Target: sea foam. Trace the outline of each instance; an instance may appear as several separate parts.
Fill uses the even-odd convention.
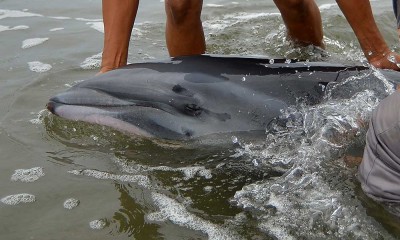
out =
[[[41,73],[49,71],[52,67],[50,64],[43,63],[39,61],[31,61],[33,62],[28,62],[29,68],[31,71]]]
[[[24,49],[30,48],[41,44],[48,40],[50,38],[30,38],[32,39],[27,39],[22,42],[22,46],[20,46]]]
[[[14,174],[11,176],[11,180],[14,181],[29,182],[33,182],[37,180],[45,175],[42,167],[33,167],[35,168],[27,169],[19,169],[15,170]]]
[[[159,207],[160,211],[158,212],[151,213],[147,216],[147,220],[152,221],[163,221],[168,220],[180,226],[189,228],[193,230],[200,231],[207,234],[209,239],[213,239],[217,240],[222,239],[239,239],[238,235],[233,231],[222,226],[217,225],[207,221],[187,211],[184,205],[162,194],[152,192],[152,198],[156,205]]]
[[[43,16],[43,15],[32,13],[21,11],[14,10],[0,9],[0,19],[10,18],[23,17],[39,17]]]
[[[68,172],[75,175],[81,175],[91,177],[95,177],[93,178],[107,180],[107,179],[111,180],[115,180],[125,182],[129,182],[136,183],[141,186],[145,187],[149,187],[150,185],[150,181],[148,177],[143,175],[119,175],[100,171],[87,169],[85,170],[72,170]]]
[[[90,228],[97,230],[103,229],[106,225],[106,222],[103,220],[94,220],[89,223]]]
[[[6,26],[2,25],[0,25],[0,32],[14,30],[20,30],[27,29],[30,27],[25,25],[20,25],[13,27]]]
[[[36,201],[34,200],[36,200],[34,195],[26,193],[21,193],[23,194],[19,194],[11,195],[7,196],[1,199],[0,200],[3,203],[7,205],[17,205],[21,203],[31,203]]]
[[[65,201],[63,205],[65,209],[69,209],[70,210],[78,206],[80,202],[79,200],[74,198],[72,198],[65,200]]]
[[[84,69],[88,70],[92,69],[96,69],[100,67],[101,65],[102,52],[99,53],[85,59],[80,65],[81,68]]]

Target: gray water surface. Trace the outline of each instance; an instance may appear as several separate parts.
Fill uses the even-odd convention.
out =
[[[283,115],[300,114],[305,121],[291,123],[292,135],[277,126],[277,134],[259,137],[251,141],[241,136],[225,136],[229,143],[221,146],[193,147],[183,143],[152,141],[129,137],[108,128],[63,120],[49,114],[44,107],[50,97],[97,73],[99,65],[103,39],[101,16],[101,1],[20,1],[0,0],[0,212],[0,239],[278,239],[400,239],[400,221],[391,215],[380,205],[367,198],[362,192],[355,177],[355,169],[344,166],[341,156],[351,147],[354,154],[362,148],[366,126],[356,121],[356,117],[367,121],[370,113],[382,96],[377,89],[391,91],[384,80],[372,83],[362,83],[361,79],[348,79],[363,84],[370,84],[370,90],[363,90],[346,99],[329,98],[322,104],[314,108],[295,106]],[[295,49],[285,40],[285,28],[272,1],[239,1],[212,0],[204,2],[203,21],[207,42],[207,52],[218,54],[257,55],[306,59],[348,64],[366,64],[355,36],[334,1],[316,1],[321,8],[327,52],[317,52],[307,49]],[[136,25],[132,35],[129,62],[168,58],[164,38],[165,15],[163,3],[157,0],[141,1]],[[391,1],[372,1],[375,17],[382,33],[392,49],[399,52],[395,21],[391,8]],[[332,92],[349,90],[353,84],[333,87]]]

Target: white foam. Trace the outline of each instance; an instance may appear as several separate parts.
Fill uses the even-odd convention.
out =
[[[43,120],[46,114],[47,115],[50,113],[46,110],[48,109],[43,109],[41,110],[37,113],[33,112],[31,112],[32,115],[36,115],[36,118],[30,120],[28,121],[32,123],[33,124],[37,124],[39,125],[43,123]]]
[[[37,180],[45,175],[42,167],[33,167],[35,168],[27,169],[19,169],[15,170],[14,174],[11,176],[11,180],[14,181],[29,182],[33,182]]]
[[[84,170],[72,170],[68,172],[75,175],[80,175],[84,176],[93,177],[97,179],[110,180],[116,180],[124,182],[129,182],[136,183],[141,186],[144,187],[150,187],[150,181],[148,177],[143,175],[119,175],[95,170],[91,170],[88,169]]]
[[[87,70],[100,68],[101,64],[102,52],[99,53],[85,59],[80,65],[81,68]]]
[[[337,4],[323,4],[319,6],[319,10],[327,10],[333,7],[338,6]]]
[[[20,30],[29,29],[29,26],[23,25],[20,25],[16,26],[10,29],[11,30]]]
[[[203,26],[205,29],[208,28],[212,30],[216,30],[220,31],[232,26],[238,23],[242,22],[246,22],[250,20],[265,17],[271,17],[280,16],[280,13],[253,13],[239,12],[241,13],[228,14],[224,15],[221,19],[215,19],[207,20],[203,22]]]
[[[65,202],[63,204],[64,208],[71,210],[72,209],[78,206],[80,202],[79,200],[74,198],[72,198],[65,200]]]
[[[212,7],[217,8],[222,7],[225,5],[215,4],[207,4],[204,6],[208,7]]]
[[[4,31],[17,30],[22,30],[27,29],[30,27],[25,25],[20,25],[10,28],[12,27],[0,25],[0,32]]]
[[[187,211],[184,205],[162,194],[156,193],[153,192],[151,195],[153,200],[160,210],[159,212],[152,213],[147,215],[146,218],[151,221],[163,221],[168,220],[180,226],[188,228],[193,230],[200,231],[207,234],[209,239],[217,240],[228,239],[232,240],[235,239],[239,239],[238,235],[232,231],[207,221]]]
[[[94,19],[80,18],[75,18],[75,20],[89,22],[102,22],[102,19]]]
[[[204,21],[203,23],[203,27],[206,28],[213,30],[222,30],[230,26],[231,25],[227,22],[222,20],[213,21],[215,20],[211,21]]]
[[[72,19],[70,17],[58,16],[49,16],[49,18],[60,20],[65,20]]]
[[[10,27],[8,26],[0,25],[0,32],[10,30]]]
[[[35,202],[35,196],[31,194],[25,193],[21,193],[23,194],[19,194],[11,195],[7,196],[1,199],[0,200],[3,203],[7,205],[17,205],[21,203],[30,203]]]
[[[132,165],[129,164],[125,161],[118,158],[115,158],[115,163],[119,165],[123,170],[125,172],[133,174],[141,173],[146,172],[160,171],[173,172],[181,172],[184,176],[184,180],[188,180],[197,176],[203,177],[206,179],[211,179],[212,175],[211,170],[207,169],[203,166],[184,167],[178,168],[174,168],[167,166],[163,166],[151,167],[138,164]]]
[[[29,68],[31,71],[41,73],[49,71],[52,67],[50,64],[43,63],[39,61],[35,61],[31,62],[28,62]]]
[[[250,13],[252,14],[246,13],[241,13],[234,16],[231,16],[232,18],[236,19],[245,20],[249,20],[264,17],[276,16],[280,16],[282,14],[278,13]],[[231,15],[229,15],[225,16],[227,17]]]
[[[106,222],[103,220],[94,220],[89,223],[90,228],[97,230],[103,229],[106,225]]]
[[[64,28],[51,28],[53,29],[48,30],[52,32],[57,31],[64,30]]]
[[[86,24],[90,26],[92,28],[102,33],[104,33],[104,26],[103,22],[87,22]]]
[[[30,38],[32,39],[27,39],[22,42],[22,46],[20,46],[24,49],[30,48],[41,44],[48,40],[50,38]]]
[[[211,179],[212,177],[212,175],[211,170],[206,169],[204,166],[186,167],[177,168],[173,168],[166,166],[160,166],[156,167],[150,167],[146,170],[151,171],[165,171],[180,172],[184,174],[184,180],[188,180],[193,178],[196,176],[200,176],[205,178],[206,179]]]
[[[25,17],[39,17],[43,16],[43,15],[32,13],[15,10],[0,9],[0,19],[10,18]]]

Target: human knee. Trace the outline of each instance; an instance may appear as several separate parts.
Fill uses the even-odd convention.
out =
[[[314,0],[274,0],[275,4],[281,7],[285,8],[296,9],[300,9],[306,4]]]
[[[166,11],[167,13],[167,17],[171,20],[176,24],[180,24],[188,21],[189,20],[194,19],[196,20],[200,18],[202,6],[202,0],[165,0]]]

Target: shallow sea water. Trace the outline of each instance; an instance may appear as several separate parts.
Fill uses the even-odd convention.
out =
[[[208,146],[162,141],[153,141],[129,137],[107,128],[68,121],[50,115],[44,107],[50,96],[65,90],[74,84],[96,74],[100,61],[103,39],[100,1],[46,1],[20,2],[0,0],[0,161],[0,239],[271,239],[400,239],[400,221],[386,210],[398,211],[397,206],[383,206],[374,202],[363,194],[355,176],[355,168],[346,167],[341,157],[347,153],[360,155],[364,142],[367,121],[372,110],[381,98],[392,90],[386,81],[366,82],[360,77],[329,88],[330,96],[320,105],[313,107],[299,105],[287,110],[282,117],[293,119],[284,126],[274,125],[268,134],[251,139],[247,136],[231,135],[225,136],[225,143]],[[306,59],[348,64],[366,64],[353,33],[334,1],[321,0],[317,1],[322,13],[327,53],[306,49],[293,49],[285,38],[284,26],[272,1],[239,1],[212,0],[204,2],[203,23],[207,40],[207,52],[218,54],[257,55]],[[132,37],[129,62],[168,58],[164,40],[164,16],[163,3],[157,0],[142,1]],[[374,13],[380,29],[391,48],[399,52],[391,1],[372,1]]]

